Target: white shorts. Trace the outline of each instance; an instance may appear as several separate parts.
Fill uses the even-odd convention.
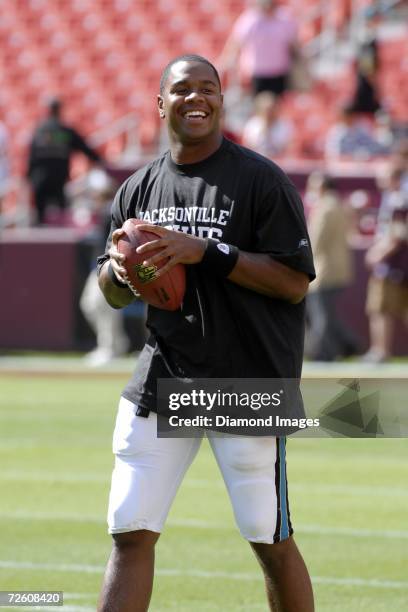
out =
[[[113,439],[113,449],[115,459],[109,503],[108,520],[109,532],[113,534],[144,529],[160,533],[178,489],[186,472],[196,455],[202,440],[198,438],[157,438],[157,415],[151,412],[147,418],[135,416],[136,406],[122,397],[119,404]],[[286,438],[265,437],[213,436],[209,433],[208,438],[226,485],[234,511],[236,522],[243,537],[251,542],[274,543],[286,539],[293,533],[288,503],[285,452]]]

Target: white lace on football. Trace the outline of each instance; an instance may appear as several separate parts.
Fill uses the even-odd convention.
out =
[[[126,279],[126,281],[133,294],[136,296],[134,297],[140,298],[141,296],[141,295],[129,280]]]

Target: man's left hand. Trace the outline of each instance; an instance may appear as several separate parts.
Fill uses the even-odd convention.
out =
[[[156,277],[163,275],[178,263],[189,264],[194,264],[198,263],[202,260],[207,244],[206,240],[180,231],[172,230],[159,226],[146,224],[142,224],[137,226],[139,230],[151,232],[157,235],[157,239],[140,246],[136,249],[139,254],[145,254],[146,258],[143,263],[144,266],[155,265],[164,259],[168,259],[167,263],[159,270],[157,270]],[[161,252],[149,257],[149,253],[159,248]]]

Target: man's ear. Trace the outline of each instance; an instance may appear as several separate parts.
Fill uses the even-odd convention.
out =
[[[158,105],[159,115],[161,119],[165,118],[164,103],[163,99],[161,95],[158,95],[157,99],[158,101]]]

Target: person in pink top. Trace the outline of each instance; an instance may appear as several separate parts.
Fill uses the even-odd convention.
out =
[[[264,91],[256,95],[254,102],[254,114],[245,125],[242,134],[242,144],[269,158],[285,154],[290,146],[293,133],[293,124],[287,119],[280,117],[280,110],[279,103],[275,95],[268,91]]]
[[[280,96],[288,87],[288,78],[297,49],[297,25],[286,10],[275,0],[254,0],[254,6],[244,11],[238,18],[234,25],[220,58],[220,62],[225,74],[235,69],[238,64],[240,78],[244,81],[249,81],[254,95],[262,91],[269,91]]]

